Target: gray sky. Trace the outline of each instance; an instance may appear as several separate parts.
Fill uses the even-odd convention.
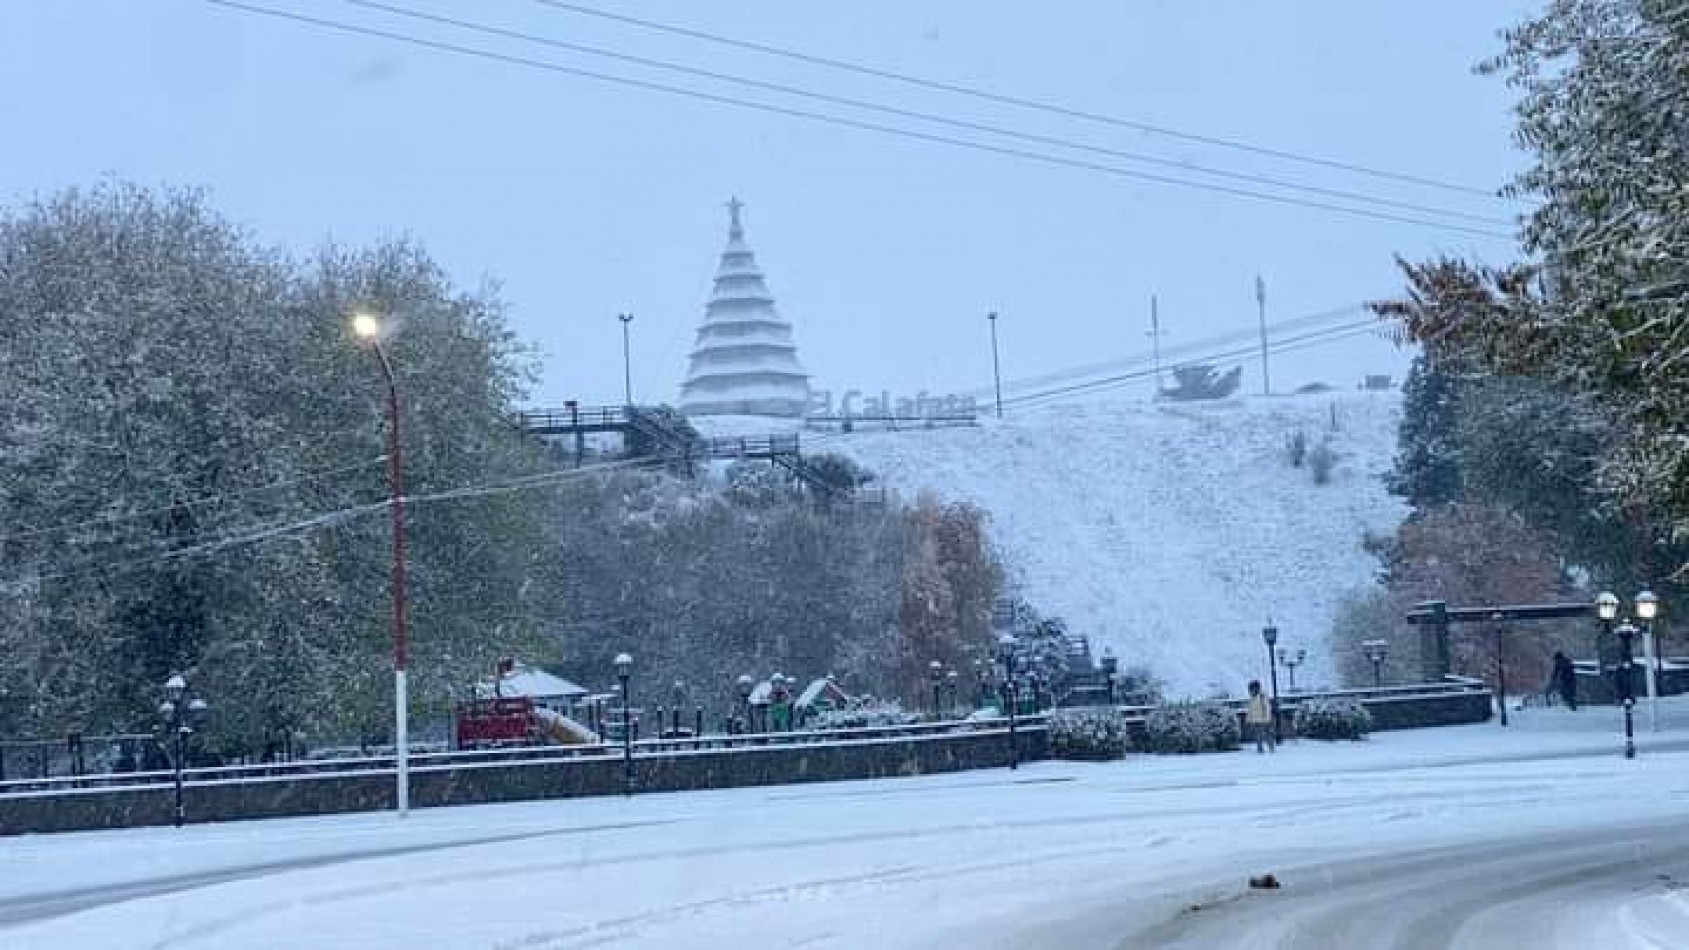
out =
[[[108,178],[208,187],[217,205],[264,239],[304,250],[328,236],[353,243],[400,232],[418,237],[464,286],[500,279],[517,331],[546,354],[536,402],[621,399],[619,310],[634,311],[634,386],[638,398],[673,400],[725,232],[727,197],[745,199],[747,232],[819,388],[947,392],[990,383],[986,310],[1000,309],[1005,376],[1020,377],[1145,350],[1148,295],[1159,293],[1169,345],[1254,326],[1253,275],[1266,275],[1272,321],[1389,294],[1399,286],[1392,257],[1455,253],[1500,262],[1513,255],[1509,240],[1289,207],[814,124],[242,14],[194,0],[59,0],[0,8],[0,201]],[[818,2],[641,0],[613,5],[618,12],[1177,128],[1492,189],[1523,161],[1509,142],[1508,91],[1470,68],[1499,47],[1495,33],[1534,5],[1456,0],[1258,2],[1066,0],[1035,4],[957,0],[822,0]],[[398,5],[742,75],[1167,158],[1505,218],[1518,210],[1507,202],[1405,186],[958,98],[594,20],[526,1],[389,0]],[[252,2],[573,65],[772,101],[777,97],[402,20],[335,0],[256,0]],[[1378,341],[1308,349],[1275,362],[1275,384],[1320,378],[1350,386],[1364,370],[1399,371],[1403,357]]]

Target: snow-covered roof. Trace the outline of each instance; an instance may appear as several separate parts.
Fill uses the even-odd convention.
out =
[[[536,699],[565,698],[578,698],[588,695],[588,690],[574,683],[540,670],[518,665],[511,672],[500,679],[497,686],[500,695],[508,697],[526,697]]]
[[[831,689],[840,699],[846,698],[844,693],[829,678],[818,678],[810,682],[796,700],[796,705],[803,707],[811,706]]]

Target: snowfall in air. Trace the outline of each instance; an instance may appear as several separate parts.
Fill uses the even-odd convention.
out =
[[[1617,710],[1524,710],[1506,730],[1495,724],[1382,734],[1358,744],[1293,743],[1278,753],[1133,758],[1106,764],[1052,763],[933,777],[427,810],[403,820],[382,814],[14,838],[0,843],[0,948],[107,950],[150,948],[300,948],[550,950],[569,948],[876,947],[1303,947],[1656,948],[1689,946],[1689,702],[1665,700],[1659,732],[1642,729],[1639,759],[1620,757]],[[1270,872],[1282,887],[1252,891],[1247,878]]]

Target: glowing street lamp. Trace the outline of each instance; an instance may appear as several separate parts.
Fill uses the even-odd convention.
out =
[[[1635,614],[1640,621],[1644,647],[1645,677],[1647,694],[1649,699],[1650,731],[1658,731],[1659,721],[1658,686],[1657,681],[1658,649],[1652,623],[1658,616],[1659,598],[1649,590],[1643,590],[1634,597]]]
[[[404,498],[400,403],[391,362],[381,342],[383,327],[382,322],[369,312],[356,312],[351,319],[353,333],[369,347],[376,358],[387,390],[388,443],[387,462],[390,507],[392,514],[392,545],[391,582],[394,685],[394,739],[396,763],[396,811],[402,817],[408,814],[409,798],[408,727],[408,686],[407,681],[408,647],[406,626]]]

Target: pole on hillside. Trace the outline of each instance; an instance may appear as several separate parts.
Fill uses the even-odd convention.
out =
[[[1266,290],[1263,278],[1258,274],[1256,278],[1255,285],[1260,331],[1260,352],[1262,372],[1262,395],[1270,395],[1270,379],[1268,363],[1268,341],[1265,306],[1266,296]]]
[[[1157,297],[1152,294],[1150,301],[1150,310],[1151,328],[1146,335],[1151,336],[1156,386],[1155,397],[1160,398],[1163,384],[1159,344],[1162,333],[1159,323]]]
[[[624,405],[629,407],[633,405],[631,382],[630,331],[630,325],[634,318],[632,313],[619,313],[618,318],[622,327],[622,336],[624,363]]]
[[[998,312],[992,310],[987,316],[990,325],[995,393],[995,410],[998,418],[1003,418],[1003,405],[997,327]]]

